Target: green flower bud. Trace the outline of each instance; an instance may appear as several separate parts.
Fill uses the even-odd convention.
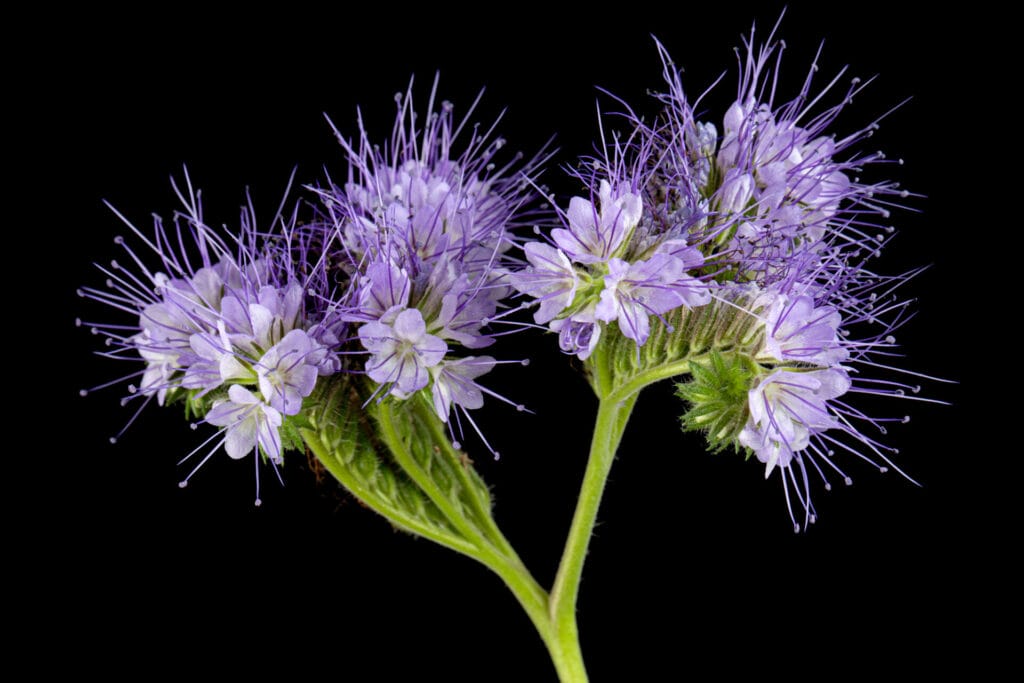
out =
[[[749,419],[748,392],[762,374],[762,368],[746,353],[713,351],[702,359],[690,363],[691,380],[677,385],[677,395],[687,402],[691,408],[681,417],[683,431],[699,431],[705,434],[709,447],[715,453],[730,447],[737,451],[741,450],[737,439]]]

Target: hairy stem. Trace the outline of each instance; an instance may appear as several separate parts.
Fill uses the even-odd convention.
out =
[[[397,527],[426,538],[476,560],[495,573],[516,597],[545,645],[562,683],[585,683],[586,675],[577,641],[556,637],[548,593],[538,584],[499,529],[492,516],[489,492],[461,453],[453,447],[431,406],[417,397],[403,404],[383,402],[374,407],[377,444],[364,437],[370,423],[358,423],[349,409],[361,399],[358,395],[349,395],[343,386],[323,396],[323,413],[312,415],[301,436],[322,465],[350,492]],[[380,457],[386,449],[390,457]]]
[[[618,399],[616,394],[601,398],[591,445],[589,460],[562,558],[550,596],[550,614],[555,631],[554,636],[561,649],[579,651],[576,609],[582,571],[589,542],[592,535],[601,499],[616,451],[638,394],[634,393],[623,399]],[[570,680],[586,680],[586,672],[581,670]]]

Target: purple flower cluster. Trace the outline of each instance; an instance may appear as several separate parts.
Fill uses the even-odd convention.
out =
[[[665,63],[670,92],[662,97],[668,112],[666,128],[653,132],[667,155],[675,159],[673,180],[684,179],[708,214],[701,228],[706,260],[715,266],[717,282],[740,282],[757,294],[748,312],[763,323],[762,345],[753,355],[760,368],[748,393],[749,418],[737,440],[766,465],[766,478],[778,466],[792,517],[791,489],[804,513],[804,525],[816,519],[809,490],[809,472],[817,473],[829,489],[827,471],[835,471],[847,482],[851,480],[831,459],[836,449],[848,451],[886,471],[895,450],[878,443],[868,432],[885,433],[884,421],[901,418],[870,418],[846,402],[844,395],[859,392],[902,397],[920,388],[869,376],[879,365],[872,357],[890,355],[896,341],[891,333],[905,321],[907,303],[892,292],[914,274],[883,278],[867,268],[894,230],[885,224],[895,199],[909,196],[892,182],[862,183],[855,174],[885,161],[881,152],[861,157],[849,148],[869,137],[878,122],[838,140],[827,129],[863,85],[855,78],[831,107],[820,104],[839,83],[842,72],[817,92],[811,88],[817,68],[814,64],[796,97],[777,107],[774,76],[784,44],[771,42],[758,48],[751,39],[747,41],[737,98],[724,115],[720,139],[711,123],[698,123],[683,91],[678,72]]]
[[[756,46],[751,35],[741,60],[738,93],[719,124],[698,120],[696,106],[687,99],[679,73],[659,44],[668,91],[657,96],[663,111],[651,124],[628,111],[629,134],[605,146],[602,158],[586,158],[576,175],[590,191],[590,198],[573,197],[549,241],[524,244],[528,267],[512,275],[512,285],[536,301],[535,320],[559,333],[560,348],[585,360],[601,341],[602,329],[610,325],[640,348],[648,339],[653,316],[671,332],[665,313],[711,305],[755,320],[755,343],[744,349],[726,340],[729,353],[746,355],[750,362],[734,365],[750,374],[744,425],[729,436],[766,464],[766,476],[779,467],[788,501],[794,489],[807,522],[815,518],[809,495],[808,467],[823,476],[831,469],[848,479],[830,460],[835,448],[853,452],[884,470],[891,466],[888,449],[864,433],[873,429],[885,433],[884,419],[871,419],[845,402],[844,396],[857,392],[901,396],[918,387],[870,378],[870,370],[891,369],[871,358],[890,354],[895,342],[892,333],[906,319],[906,305],[892,291],[914,274],[883,278],[867,268],[894,230],[884,222],[905,193],[892,182],[864,183],[859,178],[866,167],[887,163],[881,152],[862,156],[853,149],[877,128],[877,123],[838,139],[829,130],[842,109],[864,87],[857,78],[841,90],[842,72],[819,89],[814,88],[815,64],[794,99],[776,104],[776,72],[784,43]],[[835,92],[837,103],[823,105]]]
[[[829,130],[841,112],[866,85],[854,77],[844,91],[838,91],[845,68],[818,91],[813,88],[818,66],[813,64],[797,96],[781,105],[776,104],[777,71],[785,44],[773,41],[774,33],[764,46],[756,46],[752,35],[746,42],[746,55],[741,62],[737,96],[721,121],[721,136],[713,122],[699,122],[682,86],[681,77],[660,45],[668,91],[658,97],[665,106],[665,125],[657,129],[647,129],[658,152],[667,158],[658,182],[661,215],[699,211],[704,219],[695,230],[703,234],[709,259],[719,266],[718,280],[754,281],[763,286],[788,278],[796,264],[808,264],[807,255],[864,250],[875,253],[883,240],[875,237],[875,232],[891,233],[892,229],[884,224],[896,199],[910,196],[893,182],[862,183],[858,177],[867,166],[888,162],[880,151],[863,156],[854,150],[878,128],[878,121],[839,139]],[[822,104],[830,97],[838,101],[829,106]]]
[[[436,79],[423,117],[414,108],[412,87],[396,96],[397,116],[387,143],[374,145],[361,120],[355,143],[335,131],[348,160],[347,178],[313,187],[312,219],[278,215],[270,232],[257,231],[251,206],[244,210],[238,235],[226,239],[207,226],[190,183],[171,228],[157,220],[151,237],[124,220],[153,256],[124,247],[134,267],[102,266],[108,286],[81,294],[133,316],[131,324],[89,324],[107,342],[109,358],[142,360],[144,368],[128,376],[130,401],[184,401],[189,412],[220,428],[206,459],[221,447],[236,460],[255,451],[276,465],[295,434],[295,421],[323,375],[367,376],[367,401],[426,395],[440,419],[461,435],[463,416],[480,433],[467,411],[481,407],[485,394],[513,404],[477,382],[501,361],[480,352],[499,337],[527,326],[510,314],[532,306],[534,322],[557,333],[561,349],[586,361],[603,341],[620,334],[636,352],[636,363],[660,324],[691,368],[706,363],[717,369],[693,371],[694,379],[732,372],[719,393],[710,384],[683,396],[708,397],[704,420],[716,423],[715,441],[749,449],[766,467],[766,477],[779,468],[793,520],[792,490],[804,512],[804,524],[814,520],[808,473],[843,473],[830,459],[838,447],[887,470],[892,451],[867,434],[894,418],[870,418],[846,401],[854,393],[907,397],[919,388],[871,376],[873,370],[899,371],[876,359],[893,355],[894,332],[907,317],[907,304],[894,293],[915,272],[887,278],[868,267],[894,232],[888,212],[909,194],[890,181],[864,183],[859,177],[887,161],[880,152],[862,155],[855,148],[878,127],[878,122],[837,139],[831,125],[863,85],[857,78],[841,87],[842,71],[819,89],[814,64],[795,97],[777,104],[777,72],[785,44],[773,42],[774,32],[763,47],[748,38],[735,98],[720,121],[700,120],[668,55],[659,44],[667,87],[657,98],[662,112],[650,122],[626,111],[627,135],[603,140],[603,155],[585,158],[574,174],[585,190],[556,213],[561,225],[540,240],[520,241],[515,229],[556,220],[538,205],[537,179],[547,155],[501,161],[504,140],[469,122],[479,100],[457,121],[450,102],[437,103]],[[716,320],[743,339],[716,339],[714,348],[677,337],[704,329],[699,325],[673,326],[669,321]],[[520,306],[505,303],[516,292],[529,298]]]
[[[497,167],[504,140],[455,119],[447,101],[435,112],[436,82],[424,120],[416,118],[411,90],[397,97],[399,113],[385,152],[371,143],[361,124],[357,148],[338,135],[350,162],[347,182],[312,188],[315,201],[297,204],[291,214],[278,214],[267,231],[257,229],[251,204],[243,209],[238,232],[224,237],[204,222],[199,199],[186,175],[185,192],[173,186],[184,207],[168,227],[157,217],[150,235],[120,217],[146,249],[137,251],[118,238],[133,267],[101,266],[107,289],[83,288],[79,294],[131,315],[131,323],[85,323],[107,343],[102,355],[115,359],[142,361],[143,368],[119,380],[129,384],[125,403],[142,402],[126,429],[148,403],[184,402],[187,412],[220,429],[184,460],[209,449],[182,485],[220,448],[236,460],[252,453],[279,466],[286,448],[297,445],[305,402],[325,375],[344,381],[363,373],[378,386],[371,399],[393,396],[400,400],[424,390],[442,420],[448,422],[456,406],[476,430],[466,411],[481,407],[485,393],[506,400],[476,382],[502,360],[472,352],[490,346],[497,336],[524,326],[507,318],[508,272],[518,261],[510,255],[513,229],[547,214],[532,207],[535,181],[545,156],[522,163],[520,155]]]
[[[508,254],[514,243],[511,230],[541,215],[531,208],[534,181],[543,160],[540,156],[521,164],[521,154],[499,167],[496,162],[505,140],[454,119],[452,104],[444,101],[436,111],[436,80],[424,119],[414,111],[412,88],[396,97],[398,112],[389,143],[382,148],[374,144],[360,122],[359,142],[354,144],[337,134],[350,162],[347,180],[317,188],[319,218],[306,228],[325,253],[325,267],[341,292],[334,295],[337,319],[349,329],[348,339],[357,340],[366,359],[362,369],[379,386],[378,393],[403,399],[421,390],[429,392],[439,418],[448,422],[453,404],[464,411],[482,406],[484,393],[491,393],[475,381],[498,363],[492,356],[472,353],[491,345],[503,325],[510,331],[518,330],[501,301],[509,295],[508,268],[516,262]]]
[[[642,346],[649,336],[651,315],[658,316],[681,306],[692,307],[710,302],[709,286],[691,273],[703,265],[704,259],[700,252],[688,244],[682,231],[663,232],[655,236],[650,235],[650,221],[644,221],[644,206],[638,181],[600,178],[592,198],[573,197],[562,217],[565,227],[551,230],[552,244],[531,241],[523,246],[529,266],[512,275],[511,282],[516,289],[536,299],[535,321],[558,333],[561,349],[586,360],[601,339],[601,323],[616,323],[622,334]]]
[[[847,485],[853,481],[832,459],[837,450],[847,452],[885,472],[891,467],[909,479],[889,458],[898,451],[879,442],[871,433],[886,435],[886,422],[909,422],[909,416],[872,418],[847,401],[852,394],[866,394],[930,402],[937,402],[916,396],[921,386],[873,376],[880,370],[933,379],[886,364],[883,358],[895,355],[896,340],[892,333],[907,319],[908,302],[891,293],[916,273],[885,277],[867,271],[862,262],[842,269],[820,260],[818,271],[794,270],[807,279],[792,278],[764,289],[750,307],[761,328],[760,345],[749,354],[759,371],[753,375],[747,399],[748,420],[736,440],[765,464],[765,478],[778,466],[791,516],[793,512],[792,490],[804,515],[803,526],[817,519],[810,497],[810,476],[815,475],[830,489],[830,472],[837,474]],[[794,518],[795,529],[802,526]],[[755,284],[748,291],[759,291]]]
[[[80,294],[134,316],[133,324],[91,324],[94,333],[104,336],[109,350],[101,354],[116,359],[142,359],[145,368],[129,376],[127,401],[142,399],[143,406],[155,398],[159,404],[184,399],[192,413],[205,416],[205,422],[220,427],[220,439],[206,458],[222,446],[230,457],[240,459],[256,450],[275,465],[282,461],[281,427],[285,418],[298,414],[320,377],[338,372],[337,339],[319,320],[324,315],[306,308],[319,284],[313,279],[299,280],[293,259],[300,246],[293,240],[295,219],[276,217],[277,241],[266,241],[256,227],[251,206],[243,210],[240,229],[230,244],[203,221],[200,201],[189,182],[186,195],[174,186],[186,210],[175,215],[171,228],[156,217],[151,237],[122,217],[126,225],[153,255],[135,251],[123,238],[116,238],[136,268],[124,268],[116,261],[99,269],[107,275],[106,289],[83,288]],[[146,263],[155,256],[156,267]]]

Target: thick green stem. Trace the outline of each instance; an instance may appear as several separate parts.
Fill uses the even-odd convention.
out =
[[[434,480],[415,459],[396,428],[390,405],[384,404],[380,410],[381,434],[395,460],[459,531],[461,535],[472,542],[471,551],[460,550],[481,562],[499,576],[517,599],[532,622],[548,650],[562,683],[581,683],[587,680],[578,641],[558,637],[552,620],[548,593],[538,584],[495,524],[488,505],[474,493],[475,487],[469,479],[470,475],[459,460],[459,455],[451,445],[439,424],[432,417],[431,408],[418,402],[413,408],[424,425],[428,427],[438,448],[436,456],[445,460],[456,475],[466,496],[466,507],[457,505],[447,493],[439,488]]]
[[[601,398],[587,467],[565,548],[551,593],[549,609],[555,632],[554,637],[559,647],[566,651],[579,652],[578,629],[576,619],[576,607],[582,571],[588,546],[594,527],[601,499],[617,448],[637,397],[636,392],[620,399],[619,392],[611,392]],[[577,657],[581,668],[573,673],[573,677],[565,680],[586,681],[586,673],[582,666],[582,657]]]
[[[517,560],[513,561],[505,556],[485,553],[477,558],[498,575],[515,596],[532,622],[548,651],[561,683],[586,683],[587,678],[577,638],[567,639],[560,637],[552,620],[548,593],[536,583],[526,568]]]

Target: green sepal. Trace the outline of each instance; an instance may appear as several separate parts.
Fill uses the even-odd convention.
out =
[[[738,451],[742,450],[737,438],[749,419],[748,393],[761,373],[761,368],[748,354],[740,352],[721,352],[714,350],[702,359],[690,363],[691,381],[677,384],[677,395],[688,403],[690,408],[681,418],[683,431],[698,431],[704,433],[710,450],[717,453],[729,448]]]
[[[223,385],[213,390],[203,394],[201,389],[187,389],[176,387],[169,390],[165,398],[165,405],[172,405],[180,403],[184,406],[186,420],[201,420],[212,407],[217,400],[227,400],[228,387]]]
[[[709,304],[690,309],[680,307],[664,315],[662,320],[652,316],[650,334],[643,346],[637,347],[636,342],[622,334],[615,322],[606,326],[598,347],[586,364],[597,396],[605,396],[611,387],[619,387],[617,393],[628,395],[662,379],[681,376],[691,372],[691,363],[704,361],[714,353],[741,353],[754,356],[763,344],[763,326],[754,309],[754,294],[741,289],[727,292],[721,289]]]
[[[301,413],[297,416],[285,416],[279,429],[282,448],[284,452],[295,451],[302,452],[305,448],[305,442],[302,435],[301,430],[308,422]]]

